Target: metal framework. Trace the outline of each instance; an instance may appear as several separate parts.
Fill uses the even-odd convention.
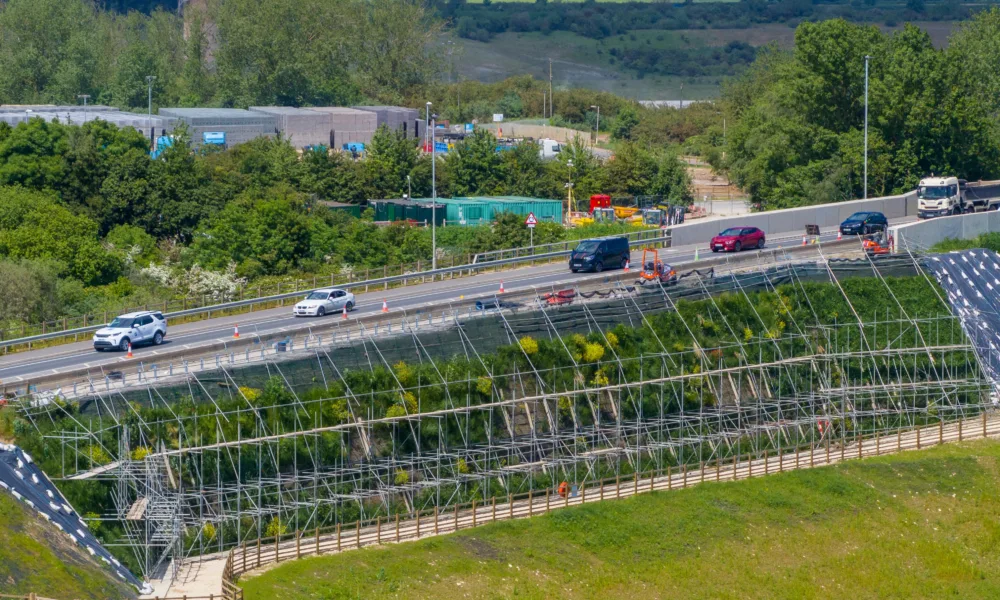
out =
[[[265,360],[251,371],[226,367],[147,385],[141,393],[99,392],[72,411],[61,404],[23,407],[37,427],[56,407],[74,418],[77,427],[48,434],[62,445],[65,478],[107,481],[117,510],[103,518],[122,523],[126,533],[121,543],[147,576],[163,571],[172,559],[216,553],[260,537],[380,516],[408,515],[418,510],[549,488],[561,481],[577,486],[604,477],[824,443],[842,446],[864,436],[973,416],[987,408],[994,394],[958,321],[951,313],[919,318],[909,315],[884,277],[889,273],[926,277],[913,256],[883,262],[785,264],[731,272],[693,273],[675,287],[616,288],[596,295],[580,290],[571,305],[541,303],[520,311],[496,311],[485,317],[493,329],[455,319],[445,331],[409,328],[389,334],[356,336],[350,368],[335,353],[345,348],[319,345],[290,358]],[[751,295],[754,291],[801,290],[814,318],[798,323],[791,312],[783,315],[783,329],[770,328]],[[891,306],[858,307],[842,284],[845,274],[879,280],[895,303]],[[825,280],[824,293],[841,294],[851,314],[819,316],[809,300],[809,280]],[[675,313],[690,343],[668,348],[652,323],[664,312]],[[644,333],[640,356],[625,356],[608,331],[621,323]],[[762,329],[757,335],[738,330],[728,321],[720,295],[745,308]],[[563,364],[542,365],[530,345],[517,343],[528,333],[565,352]],[[585,333],[605,350],[600,358],[580,356],[567,334]],[[365,367],[389,384],[363,390],[354,374]],[[415,380],[395,363],[401,355],[431,374],[427,380]],[[684,299],[703,299],[703,312],[692,317],[677,304]],[[261,371],[267,373],[271,404],[262,403],[257,388]],[[462,373],[449,372],[444,360],[458,353],[466,362]],[[503,344],[513,344],[509,360],[486,356]],[[705,348],[697,342],[710,327],[717,344]],[[306,382],[297,376],[299,365],[308,362],[312,375]],[[179,404],[169,387],[187,392]],[[94,461],[95,447],[107,455],[106,461]],[[393,408],[381,412],[389,396]]]

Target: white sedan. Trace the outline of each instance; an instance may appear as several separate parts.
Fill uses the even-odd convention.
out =
[[[341,312],[345,309],[351,312],[355,307],[355,298],[354,294],[343,290],[327,288],[311,292],[306,298],[295,305],[293,311],[294,316],[317,316],[321,317],[327,314]]]

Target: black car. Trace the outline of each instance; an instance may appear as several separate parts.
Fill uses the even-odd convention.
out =
[[[850,216],[840,224],[840,233],[846,235],[865,235],[879,231],[883,231],[887,229],[888,222],[884,214],[877,212],[856,212]]]
[[[571,254],[569,264],[571,271],[575,273],[582,270],[600,272],[607,268],[624,268],[630,259],[630,255],[628,239],[624,237],[602,239],[586,240],[580,243]]]

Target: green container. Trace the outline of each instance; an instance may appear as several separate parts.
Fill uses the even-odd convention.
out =
[[[497,197],[471,197],[439,198],[438,202],[446,207],[448,225],[477,225],[490,223],[499,213],[510,212],[526,218],[532,212],[539,222],[562,222],[562,201],[510,196],[499,196]],[[418,203],[429,204],[430,199],[414,199]]]
[[[436,217],[437,225],[441,226],[445,223],[447,210],[443,204],[438,203],[436,213],[429,202],[425,204],[401,199],[393,199],[391,200],[374,200],[369,202],[375,213],[374,221],[387,222],[413,221],[422,224],[430,224],[431,220]]]
[[[331,201],[320,201],[320,205],[332,211],[348,213],[346,214],[359,219],[361,215],[361,206],[356,204],[349,204]]]

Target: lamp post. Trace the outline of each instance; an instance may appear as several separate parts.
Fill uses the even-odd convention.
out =
[[[434,119],[436,119],[436,115],[431,115],[430,110],[432,103],[428,101],[426,104],[426,115],[428,126],[431,149],[432,165],[432,265],[432,270],[436,270],[436,150],[434,126]]]
[[[565,218],[565,222],[568,226],[570,222],[570,214],[572,209],[573,199],[573,188],[572,173],[574,165],[573,160],[569,158],[567,165],[569,170],[568,177],[568,182],[566,185],[568,191],[567,194],[567,208]]]
[[[155,81],[156,77],[154,76],[146,76],[147,85],[148,91],[148,102],[147,125],[149,127],[150,135],[150,140],[151,144],[154,137],[151,122],[151,115],[152,93],[153,82]]]
[[[599,134],[600,112],[600,107],[597,105],[591,105],[590,109],[591,108],[595,108],[597,112],[596,125],[595,140],[594,145],[596,146],[599,141]]]
[[[83,122],[86,123],[87,119],[87,105],[88,101],[91,96],[88,94],[81,94],[76,97],[83,100],[84,110],[84,117]]]
[[[412,201],[411,175],[406,175],[408,190],[407,199]]]
[[[868,152],[868,100],[869,78],[869,63],[871,56],[865,55],[865,96],[864,119],[864,173],[863,198],[867,200],[867,174]]]

